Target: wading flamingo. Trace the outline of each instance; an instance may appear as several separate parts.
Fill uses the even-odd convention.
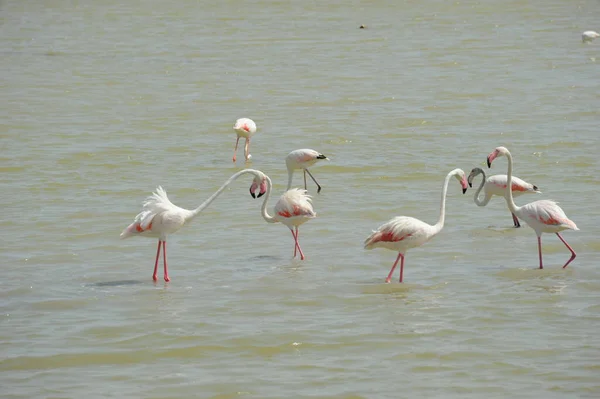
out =
[[[236,122],[233,128],[237,135],[233,158],[233,162],[236,163],[236,155],[240,138],[241,137],[246,138],[244,151],[245,157],[246,162],[252,157],[249,153],[249,148],[250,140],[251,136],[256,133],[257,127],[254,121],[248,118],[239,118]]]
[[[394,218],[382,225],[365,240],[364,248],[369,250],[375,248],[384,248],[399,252],[398,255],[386,279],[386,283],[389,283],[399,260],[401,260],[399,282],[403,282],[403,271],[405,254],[407,250],[423,245],[440,232],[444,225],[446,196],[450,178],[454,176],[460,183],[464,194],[467,190],[468,185],[464,171],[460,169],[455,169],[448,173],[444,181],[441,197],[441,207],[439,219],[435,225],[430,225],[416,218],[404,216],[399,216]]]
[[[600,34],[594,31],[584,31],[582,34],[582,41],[583,43],[590,42],[599,37],[600,37]]]
[[[474,195],[474,201],[478,206],[482,207],[486,206],[494,195],[503,197],[507,186],[507,175],[497,175],[491,176],[486,179],[486,173],[480,168],[473,168],[467,179],[470,187],[472,187],[472,182],[477,175],[482,174],[483,177],[479,187]],[[541,194],[537,186],[531,184],[513,175],[512,182],[512,189],[514,197],[529,193],[536,193]],[[521,227],[518,219],[513,212],[512,215],[515,229]],[[483,201],[479,200],[479,195],[482,189],[484,190],[484,197]]]
[[[513,198],[513,194],[511,190],[506,190],[505,195],[506,201],[511,212],[524,221],[536,232],[538,242],[539,264],[539,268],[543,270],[541,242],[541,237],[542,233],[555,233],[570,251],[572,255],[563,267],[566,268],[569,263],[575,259],[576,253],[558,232],[568,229],[579,230],[574,222],[570,220],[556,202],[549,200],[540,200],[532,202],[520,207],[515,204]],[[507,184],[512,184],[512,176],[513,160],[509,151],[504,147],[497,147],[493,152],[488,155],[487,160],[488,167],[491,167],[493,160],[500,156],[506,156],[508,160]]]
[[[266,209],[272,188],[272,184],[271,180],[268,176],[263,174],[262,180],[255,179],[250,189],[250,193],[254,199],[266,193],[261,210],[262,217],[269,223],[275,223],[280,222],[289,228],[295,241],[294,246],[294,258],[299,252],[301,261],[305,259],[303,252],[299,244],[299,226],[311,219],[316,217],[316,214],[312,207],[311,198],[305,190],[296,188],[288,190],[281,195],[274,208],[275,215],[269,215]],[[256,188],[259,188],[259,194],[256,195]]]
[[[304,177],[304,189],[307,190],[306,176],[307,172],[317,186],[317,193],[320,193],[321,187],[317,181],[308,169],[308,168],[320,160],[329,160],[326,156],[312,149],[298,149],[289,153],[286,158],[286,164],[288,172],[288,182],[287,191],[291,188],[294,170],[299,169],[303,169]]]
[[[195,209],[189,210],[174,205],[169,199],[165,190],[159,186],[154,193],[144,201],[142,211],[137,215],[132,223],[121,233],[120,238],[123,239],[133,236],[141,236],[145,237],[158,238],[157,252],[152,280],[157,281],[157,270],[162,244],[164,271],[164,281],[169,281],[166,250],[166,246],[167,236],[178,231],[182,227],[193,219],[208,206],[234,181],[244,174],[253,174],[256,179],[265,176],[262,172],[251,169],[245,169],[234,174],[211,196],[199,206]]]

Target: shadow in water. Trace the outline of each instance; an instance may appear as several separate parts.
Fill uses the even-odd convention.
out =
[[[118,280],[116,281],[112,281],[100,282],[92,284],[89,284],[89,286],[100,287],[110,287],[127,286],[132,285],[141,284],[144,282],[140,280]]]

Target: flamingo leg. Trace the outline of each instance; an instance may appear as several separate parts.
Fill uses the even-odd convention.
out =
[[[298,232],[298,227],[296,227],[296,234],[292,229],[292,235],[294,236],[295,242],[295,250],[296,252],[296,247],[300,255],[300,259],[305,261],[305,257],[299,244],[298,240],[299,230]]]
[[[520,223],[517,217],[514,213],[510,213],[512,214],[513,221],[514,223],[514,227],[517,228],[521,227]]]
[[[543,269],[542,257],[541,240],[541,236],[540,234],[537,238],[538,240],[538,244],[539,262],[539,269]]]
[[[167,257],[166,252],[166,241],[163,241],[163,254],[164,272],[164,280],[167,282],[171,281],[168,275]]]
[[[320,193],[321,189],[321,187],[317,181],[314,177],[307,168],[306,170],[305,168],[305,173],[306,171],[315,183],[316,184],[318,189],[317,188],[317,193]],[[305,184],[306,186],[306,183]]]
[[[387,282],[385,283],[389,283],[391,282],[391,278],[399,260],[400,260],[400,258],[404,259],[402,253],[399,253],[398,256],[395,261],[385,281]]]
[[[295,243],[294,246],[294,251],[293,258],[295,258],[297,254],[297,238],[294,232],[294,230],[290,229],[291,232],[294,238]]]
[[[563,267],[563,269],[566,268],[569,263],[575,259],[576,255],[575,251],[571,248],[571,247],[563,238],[559,233],[556,233],[556,234],[559,238],[565,245],[570,251],[572,255],[571,256],[571,257],[566,263]]]
[[[153,275],[152,277],[154,281],[156,281],[158,280],[157,275],[158,263],[160,254],[161,246],[161,240],[158,241],[157,251],[154,269]]]
[[[249,154],[249,150],[250,138],[247,138],[245,144],[245,160],[248,161]]]
[[[236,155],[238,147],[240,136],[238,136],[236,142],[234,150],[233,161],[235,164],[236,160]]]
[[[404,259],[405,259],[403,254],[400,254],[401,258],[400,274],[399,281],[401,284],[403,281],[403,275],[404,263]]]
[[[307,190],[307,186],[306,175],[307,170],[305,168],[304,170],[304,174],[303,172],[304,180],[304,184],[305,190]]]

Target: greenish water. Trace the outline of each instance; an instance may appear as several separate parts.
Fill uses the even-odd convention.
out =
[[[2,129],[0,136],[2,277],[0,281],[0,385],[5,398],[338,398],[536,398],[597,397],[600,393],[600,315],[598,179],[600,41],[582,45],[580,32],[598,28],[596,1],[468,2],[426,1],[271,2],[255,1],[129,3],[48,1],[1,2]],[[279,194],[286,186],[285,154],[297,148],[315,148],[332,159],[311,169],[324,190],[317,196],[309,185],[318,217],[302,226],[300,239],[307,261],[292,260],[293,239],[283,225],[267,225],[259,215],[260,202],[248,196],[249,180],[240,180],[204,213],[169,239],[170,284],[151,282],[156,241],[142,238],[119,241],[119,232],[133,220],[146,196],[161,184],[176,205],[195,208],[244,164],[231,164],[235,135],[231,127],[238,117],[251,117],[259,126],[251,146],[252,166],[270,175]],[[544,198],[556,200],[582,231],[563,234],[579,256],[565,271],[560,268],[570,254],[554,235],[543,236],[545,270],[537,270],[536,234],[529,228],[513,229],[510,215],[500,197],[481,209],[451,181],[445,230],[428,244],[407,254],[403,284],[383,282],[397,254],[386,250],[364,251],[361,243],[373,229],[396,215],[412,215],[432,224],[438,219],[440,186],[448,170],[483,167],[486,155],[500,144],[509,147],[515,159],[515,175],[539,186],[543,195],[518,197],[517,204]],[[506,174],[506,160],[499,159],[489,173]]]

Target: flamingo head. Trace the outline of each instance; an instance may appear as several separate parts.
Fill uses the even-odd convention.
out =
[[[497,147],[493,152],[489,154],[487,158],[487,162],[488,168],[490,168],[493,161],[495,159],[500,156],[505,156],[508,152],[508,150],[504,147]]]
[[[262,172],[258,172],[255,176],[255,177],[251,186],[249,190],[250,194],[253,198],[259,198],[263,195],[264,195],[267,190],[267,181],[266,176]],[[257,188],[259,191],[257,195],[256,193]]]
[[[465,193],[466,193],[468,186],[468,184],[466,176],[464,171],[460,169],[457,169],[454,175],[460,183],[462,188],[463,195]]]
[[[482,169],[477,167],[478,168],[473,168],[469,175],[467,179],[469,187],[472,187],[472,183],[475,177],[479,175],[480,174],[484,174],[483,170]]]

